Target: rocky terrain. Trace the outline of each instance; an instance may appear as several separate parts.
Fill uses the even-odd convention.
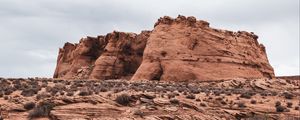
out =
[[[300,104],[300,86],[283,79],[239,79],[211,81],[185,82],[146,81],[108,80],[105,81],[101,80],[58,80],[42,78],[18,79],[7,79],[1,78],[0,83],[0,119],[9,120],[23,120],[32,119],[45,120],[49,119],[58,120],[67,120],[71,119],[82,120],[86,119],[113,120],[137,120],[141,119],[154,120],[230,120],[236,119],[251,120],[300,120],[300,114],[299,108]]]
[[[97,79],[101,80],[110,79],[152,80],[173,81],[223,80],[235,78],[274,78],[274,72],[272,67],[269,63],[267,57],[265,47],[257,41],[258,36],[251,32],[240,31],[236,32],[212,28],[210,27],[208,22],[201,20],[197,20],[193,17],[187,17],[179,15],[176,19],[166,16],[161,18],[156,22],[152,31],[143,31],[139,34],[120,32],[115,31],[106,35],[101,35],[97,37],[92,37],[82,38],[78,44],[67,43],[59,51],[57,62],[57,66],[54,74],[54,78],[69,79]]]
[[[208,22],[189,17],[179,15],[177,18],[163,17],[157,20],[152,31],[143,31],[139,34],[114,31],[105,35],[83,38],[77,44],[67,43],[59,50],[56,69],[53,78],[0,78],[0,120],[49,120],[154,120],[274,120],[300,120],[300,84],[299,76],[290,76],[275,77],[273,69],[268,60],[265,47],[257,41],[258,36],[251,32],[240,31],[236,32],[211,28]]]

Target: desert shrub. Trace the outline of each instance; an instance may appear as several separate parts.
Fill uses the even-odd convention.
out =
[[[252,104],[256,104],[257,102],[257,101],[252,99],[250,102]]]
[[[185,91],[185,88],[181,87],[179,87],[178,86],[177,91],[181,93]]]
[[[224,105],[228,104],[227,103],[226,101],[222,100],[219,102]]]
[[[48,83],[47,82],[43,82],[41,86],[42,87],[44,88],[48,86]]]
[[[284,92],[283,95],[286,99],[293,99],[293,94],[292,94],[288,92]]]
[[[190,94],[186,96],[186,98],[191,99],[195,99],[195,95],[194,94]]]
[[[202,101],[198,98],[195,100],[198,102]]]
[[[284,106],[280,105],[278,106],[276,106],[276,112],[284,112],[286,108]]]
[[[72,99],[65,97],[63,97],[62,100],[63,102],[69,104],[73,103]]]
[[[175,98],[173,98],[169,100],[171,102],[169,103],[175,104],[179,104],[179,100]]]
[[[22,87],[20,83],[16,83],[18,84],[14,84],[13,87],[18,90],[20,90]]]
[[[264,92],[260,92],[260,94],[259,92],[260,96],[268,96],[268,93]]]
[[[88,100],[88,103],[90,103],[94,105],[98,104],[98,102],[94,100]]]
[[[109,93],[108,92],[107,97],[111,97],[112,95],[113,94]]]
[[[91,91],[87,89],[82,89],[79,93],[80,96],[87,96],[92,94],[92,91]]]
[[[24,89],[21,93],[21,95],[25,97],[29,97],[33,96],[38,93],[38,89],[28,88],[30,89]]]
[[[225,91],[225,93],[227,96],[231,96],[233,94],[229,91]]]
[[[180,92],[179,94],[176,90],[175,92],[173,92],[176,96],[180,96]]]
[[[243,108],[245,108],[246,107],[245,102],[241,102],[241,101],[237,103],[238,107]]]
[[[48,92],[51,92],[52,88],[51,86],[48,86],[44,89]]]
[[[277,96],[279,94],[277,92],[273,91],[271,91],[270,94],[272,96]]]
[[[74,94],[74,92],[70,91],[69,92],[68,91],[66,95],[69,96],[73,96]]]
[[[213,92],[215,96],[220,96],[221,92],[222,91],[216,90],[214,91]]]
[[[30,110],[34,108],[36,104],[33,102],[28,102],[27,104],[26,102],[23,106],[26,110]]]
[[[293,103],[291,102],[287,102],[287,106],[288,108],[292,108]]]
[[[275,103],[275,107],[282,105],[281,104],[281,102],[280,101],[276,101]]]
[[[161,51],[161,54],[164,58],[167,54],[167,52],[165,51]]]
[[[48,93],[44,92],[41,92],[43,93],[37,94],[36,99],[38,100],[48,98],[52,96]]]
[[[4,92],[0,91],[0,98],[2,98],[4,94],[2,93]]]
[[[105,87],[101,87],[100,90],[100,92],[107,92],[109,90]]]
[[[4,96],[4,100],[8,100],[9,98],[9,96]]]
[[[143,111],[139,110],[135,110],[133,114],[133,115],[137,115],[141,117],[145,115]]]
[[[61,94],[59,95],[64,95],[66,93],[63,91],[58,92]]]
[[[200,106],[204,107],[208,106],[204,103],[202,102],[201,101]]]
[[[130,96],[127,94],[122,94],[118,96],[117,97],[115,100],[117,103],[122,105],[127,106],[129,105],[131,100],[131,96]]]
[[[61,91],[66,90],[66,86],[65,85],[61,83],[56,83],[58,84],[55,84],[53,88],[52,89],[52,90],[56,90]]]
[[[172,86],[168,86],[166,89],[166,91],[174,92],[176,89],[176,88]]]
[[[30,112],[28,116],[29,119],[41,117],[49,117],[49,114],[52,109],[53,109],[54,105],[54,104],[47,101],[43,101],[45,102],[40,103],[38,106],[33,109],[34,110]]]
[[[295,110],[299,110],[299,106],[295,106]]]
[[[114,93],[118,93],[124,90],[121,88],[116,88],[114,89],[113,90]]]
[[[167,96],[169,99],[173,98],[177,95],[175,94],[172,92],[173,93],[168,93]]]
[[[186,90],[185,92],[184,90],[183,95],[187,95],[188,94]]]
[[[66,85],[70,85],[72,83],[70,81],[66,81],[65,83]]]
[[[11,95],[9,94],[13,93],[14,90],[11,88],[9,88],[4,91],[4,95]]]
[[[241,94],[240,97],[243,98],[250,99],[252,96],[253,95],[249,92],[245,92]]]
[[[200,92],[200,90],[196,87],[190,87],[189,89],[191,93],[195,94],[199,94]]]
[[[220,101],[224,99],[222,97],[218,97],[214,99]]]
[[[142,94],[141,93],[142,97],[149,99],[153,99],[156,98],[156,95],[148,94]]]

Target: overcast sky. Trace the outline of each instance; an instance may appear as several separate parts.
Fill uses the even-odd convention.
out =
[[[103,35],[114,30],[139,33],[142,30],[152,30],[154,24],[159,17],[167,15],[175,18],[179,14],[187,16],[195,16],[196,18],[208,21],[212,27],[231,30],[235,31],[242,30],[253,32],[259,36],[259,42],[265,44],[270,63],[274,67],[276,75],[299,75],[299,0],[109,0],[105,1],[101,0],[0,0],[0,77],[31,77],[35,76],[44,77],[52,77],[55,67],[59,47],[62,47],[65,42],[78,42],[81,37]]]

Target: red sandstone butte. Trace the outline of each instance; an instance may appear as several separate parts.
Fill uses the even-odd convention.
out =
[[[89,37],[81,39],[79,44],[66,43],[59,51],[56,70],[55,69],[54,78],[71,79],[120,79],[143,80],[183,81],[198,80],[220,80],[236,78],[274,78],[274,72],[272,67],[269,63],[266,53],[265,47],[257,42],[258,36],[252,33],[241,31],[235,32],[211,28],[208,22],[199,20],[193,17],[187,17],[179,15],[176,19],[166,16],[161,18],[156,22],[152,31],[144,31],[139,34],[120,32],[113,32],[103,36],[98,36],[97,38]]]

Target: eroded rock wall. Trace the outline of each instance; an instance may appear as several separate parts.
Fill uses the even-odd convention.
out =
[[[154,79],[178,81],[191,80],[207,80],[228,79],[241,77],[244,78],[257,78],[266,77],[270,78],[274,77],[273,69],[269,64],[264,46],[257,41],[258,36],[244,31],[234,32],[210,28],[208,22],[204,21],[198,21],[193,17],[179,16],[175,19],[168,17],[160,18],[156,24],[154,29],[148,39],[148,43],[144,51],[143,62],[132,79],[135,80],[145,79],[156,80]]]
[[[140,34],[117,32],[110,33],[105,36],[100,36],[96,38],[89,37],[84,39],[78,44],[74,44],[66,43],[59,53],[57,68],[54,77],[57,78],[69,78],[112,79],[122,78],[134,80],[156,80],[175,81],[198,80],[216,80],[238,78],[274,78],[274,73],[273,69],[269,63],[266,53],[265,47],[257,42],[258,36],[252,33],[241,31],[235,32],[211,28],[208,22],[199,20],[193,17],[187,17],[179,15],[176,19],[166,16],[161,18],[156,22],[152,31],[145,31]]]
[[[63,48],[60,48],[58,57],[57,62],[57,66],[54,74],[54,78],[75,79],[112,79],[125,77],[134,74],[136,70],[139,66],[141,64],[143,53],[150,31],[143,31],[139,34],[132,33],[118,32],[115,31],[104,36],[99,36],[96,38],[90,37],[84,38],[80,40],[79,44],[66,43]]]

